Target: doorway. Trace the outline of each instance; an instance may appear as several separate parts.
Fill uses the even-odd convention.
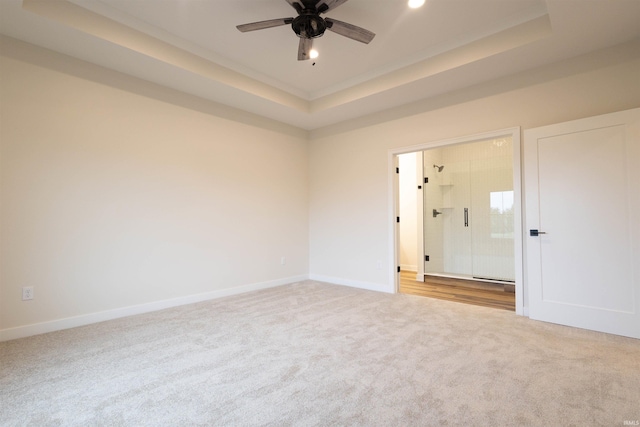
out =
[[[513,153],[511,136],[436,148],[423,151],[424,245],[424,271],[426,275],[483,281],[489,284],[515,284],[514,242],[514,210]]]
[[[394,259],[405,271],[395,277],[396,291],[425,295],[430,292],[444,294],[444,299],[463,301],[469,299],[485,300],[504,309],[515,309],[516,313],[523,314],[522,249],[520,190],[520,131],[518,127],[500,131],[426,144],[390,154],[395,166],[404,154],[412,153],[416,161],[416,177],[411,190],[415,192],[418,230],[414,251],[406,250],[399,224],[413,221],[405,212],[401,214],[403,189],[399,186],[400,177],[394,181],[395,212],[404,219],[393,228],[396,240]],[[405,254],[416,253],[414,261],[407,261]],[[415,272],[407,272],[407,265],[415,265]],[[491,302],[493,292],[498,297]]]

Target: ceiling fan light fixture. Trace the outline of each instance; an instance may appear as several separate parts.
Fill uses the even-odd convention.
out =
[[[312,59],[318,56],[310,56],[314,39],[322,36],[326,30],[362,43],[367,44],[373,40],[375,33],[352,24],[327,17],[326,19],[319,15],[330,11],[343,4],[349,0],[286,0],[298,13],[297,17],[274,19],[249,23],[235,26],[241,32],[248,32],[286,25],[290,25],[295,34],[299,37],[298,50],[298,61]]]
[[[420,7],[424,5],[425,1],[426,0],[409,0],[408,2],[408,6],[413,9],[419,8]]]
[[[317,58],[319,56],[319,52],[317,50],[313,49],[309,52],[309,55],[312,60],[313,59]]]
[[[316,38],[322,36],[327,28],[324,19],[317,15],[303,14],[295,18],[291,24],[292,28],[298,37],[309,38]]]

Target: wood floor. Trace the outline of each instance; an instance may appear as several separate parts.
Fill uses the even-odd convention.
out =
[[[470,304],[507,310],[515,311],[515,294],[513,291],[513,285],[509,285],[491,284],[478,281],[457,279],[432,276],[425,276],[425,282],[419,282],[415,280],[416,276],[416,272],[401,271],[400,284],[399,292],[407,294],[429,297]]]

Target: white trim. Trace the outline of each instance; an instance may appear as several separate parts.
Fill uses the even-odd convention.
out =
[[[397,225],[396,218],[399,214],[399,181],[396,169],[398,166],[398,154],[395,155],[389,155],[388,160],[388,224],[390,224],[388,231],[388,263],[389,267],[388,274],[388,286],[392,293],[397,293],[399,286],[399,275],[396,271],[400,261],[398,239],[399,241],[399,233]],[[403,153],[411,152],[410,150]]]
[[[515,273],[515,308],[516,314],[523,316],[527,316],[527,308],[524,297],[525,293],[524,274],[524,256],[523,247],[524,243],[523,212],[523,202],[522,169],[523,160],[521,152],[522,143],[521,140],[521,131],[519,127],[514,129],[512,136],[513,160],[514,196],[514,251]]]
[[[516,314],[524,316],[528,315],[528,308],[525,304],[524,297],[525,291],[523,269],[523,238],[524,232],[522,218],[521,141],[521,130],[519,126],[449,139],[424,143],[407,147],[396,148],[388,150],[389,175],[388,180],[388,194],[390,218],[388,231],[390,244],[389,248],[390,282],[396,290],[398,285],[395,273],[399,255],[396,243],[396,202],[398,198],[399,189],[397,184],[394,180],[396,159],[398,155],[440,147],[492,139],[508,135],[512,137],[513,153],[514,195],[515,200],[514,239],[515,281],[516,305]]]
[[[417,267],[416,272],[417,281],[424,282],[425,263],[424,230],[424,193],[425,189],[424,184],[424,152],[421,151],[416,157],[416,189],[417,193],[416,208],[416,217],[417,246],[416,250],[417,258]],[[421,189],[417,189],[419,185]]]
[[[389,155],[393,156],[420,151],[422,151],[433,148],[441,147],[458,144],[468,143],[501,137],[502,136],[515,134],[520,135],[520,127],[512,127],[493,131],[453,138],[444,140],[434,141],[424,143],[406,147],[394,148],[388,150]],[[392,158],[390,161],[393,162]]]
[[[393,287],[386,284],[382,284],[352,280],[315,274],[310,274],[308,279],[333,284],[346,286],[356,288],[370,290],[379,292],[390,293],[394,293],[395,291]]]
[[[417,273],[418,271],[418,266],[416,265],[400,264],[401,270],[404,271],[412,272]]]
[[[307,274],[245,285],[181,297],[114,309],[34,324],[0,330],[0,342],[61,330],[97,323],[101,322],[165,309],[249,292],[264,289],[280,286],[310,279]]]

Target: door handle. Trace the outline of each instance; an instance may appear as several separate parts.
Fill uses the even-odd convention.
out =
[[[543,231],[539,231],[538,229],[530,229],[530,236],[536,237],[542,234],[547,234],[547,233]]]

